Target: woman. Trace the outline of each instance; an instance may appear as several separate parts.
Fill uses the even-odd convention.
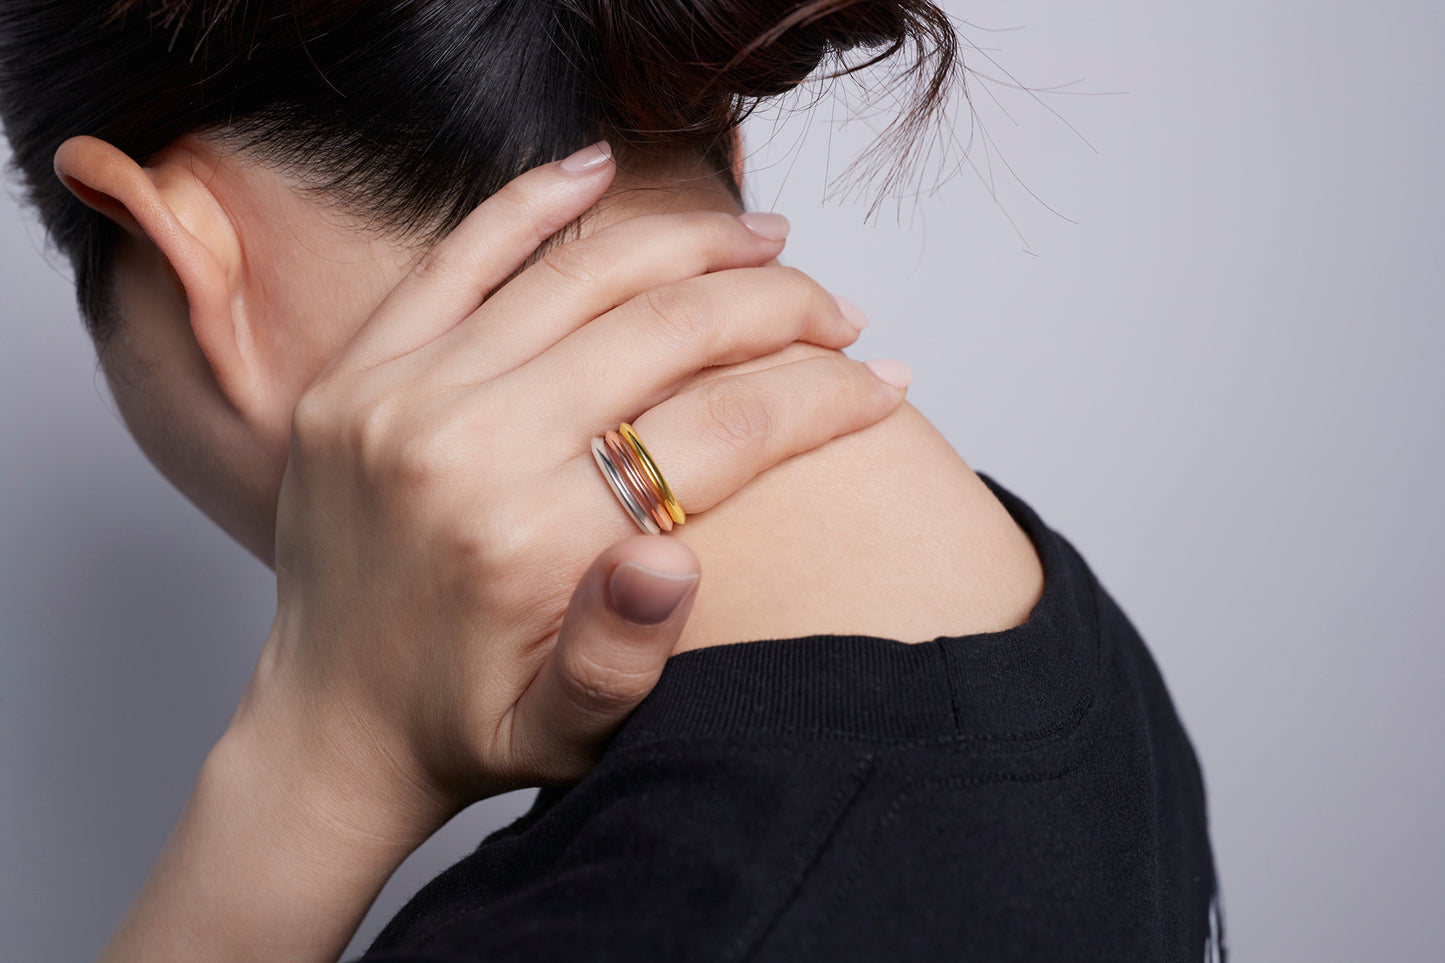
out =
[[[252,682],[145,889],[108,949],[110,959],[335,958],[391,869],[445,820],[475,799],[516,786],[548,785],[533,811],[429,887],[377,940],[375,960],[613,957],[1198,959],[1210,948],[1213,881],[1197,765],[1143,644],[1073,551],[1012,496],[980,480],[902,397],[909,375],[899,363],[856,364],[840,354],[864,323],[858,310],[777,261],[787,230],[778,216],[741,213],[736,127],[751,102],[794,86],[835,53],[913,50],[916,102],[898,132],[923,124],[954,72],[949,21],[928,2],[711,3],[445,0],[272,6],[219,3],[6,4],[0,31],[5,127],[34,203],[76,268],[78,292],[121,412],[146,454],[188,497],[278,573],[277,615]]]

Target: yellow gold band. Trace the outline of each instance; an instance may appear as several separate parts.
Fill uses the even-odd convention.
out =
[[[634,430],[629,423],[622,423],[618,429],[620,434],[637,455],[644,469],[656,487],[667,512],[677,524],[684,524],[686,516],[680,504],[671,490],[658,467]]]

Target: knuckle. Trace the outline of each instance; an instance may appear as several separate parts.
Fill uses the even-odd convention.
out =
[[[321,386],[314,386],[305,391],[298,399],[292,413],[291,428],[293,450],[304,451],[323,441],[334,423],[336,417],[334,404],[329,390]]]
[[[356,406],[345,419],[344,442],[355,452],[364,464],[373,464],[379,461],[387,447],[392,418],[392,413],[388,404],[378,399]]]
[[[828,387],[825,391],[827,396],[822,403],[824,412],[833,412],[841,415],[850,411],[855,412],[861,408],[872,410],[881,402],[886,403],[892,401],[894,392],[860,362],[840,355],[819,360],[826,365],[825,377]]]
[[[450,258],[445,242],[441,242],[428,249],[412,268],[412,277],[418,281],[432,283],[451,280],[458,276],[457,268]]]
[[[775,419],[767,399],[761,391],[740,378],[725,378],[710,382],[702,388],[709,429],[713,436],[731,448],[746,449],[766,444],[775,429]]]
[[[815,427],[828,426],[827,431],[842,432],[857,430],[878,420],[899,405],[897,394],[861,363],[839,355],[810,360],[807,364],[819,366],[815,389],[811,393],[809,418]]]
[[[487,446],[478,442],[475,424],[460,417],[450,410],[418,412],[415,405],[396,402],[389,407],[397,410],[397,416],[389,419],[390,436],[389,453],[385,456],[392,480],[406,488],[427,489],[444,486],[456,491],[458,481],[468,476],[468,466],[487,461]]]
[[[574,649],[564,655],[562,678],[568,701],[585,709],[601,713],[613,713],[628,710],[641,701],[651,689],[654,681],[654,674],[649,671],[639,672],[601,663],[584,652]]]
[[[830,350],[827,354],[808,358],[807,363],[818,368],[820,380],[824,386],[824,391],[830,393],[835,397],[842,397],[876,393],[874,389],[880,380],[861,362],[853,359],[836,350]]]
[[[641,237],[657,236],[674,245],[701,238],[723,237],[725,233],[719,229],[719,219],[730,217],[706,210],[690,210],[655,214],[644,214],[609,228],[623,235],[635,234]]]
[[[790,303],[804,309],[793,315],[800,323],[817,313],[834,310],[831,295],[810,275],[793,266],[780,266],[775,269],[779,273],[778,282],[782,289],[781,294]]]
[[[473,541],[480,549],[476,557],[485,559],[489,568],[499,573],[510,573],[508,579],[532,572],[534,567],[527,563],[534,558],[541,535],[535,512],[528,512],[526,506],[498,498],[490,501],[483,515],[474,529]],[[518,588],[527,588],[525,583]]]
[[[505,215],[525,217],[530,211],[531,192],[526,188],[526,173],[506,183],[484,202],[484,205],[494,208],[503,208]]]
[[[622,225],[643,235],[657,236],[676,250],[694,246],[712,247],[736,240],[736,235],[728,230],[729,221],[740,225],[735,216],[707,210],[691,210],[639,216]]]
[[[687,345],[706,338],[711,328],[710,320],[711,314],[704,302],[684,284],[669,284],[649,289],[644,296],[644,302],[654,322],[651,326],[659,338],[671,346]]]
[[[565,245],[551,249],[540,260],[564,280],[581,285],[593,284],[607,274],[609,269],[609,259],[605,251],[589,240]]]
[[[736,243],[740,236],[737,231],[741,229],[744,235],[751,235],[735,216],[709,211],[699,210],[678,214],[682,224],[690,236],[703,247],[709,249],[723,247],[731,243]]]
[[[779,283],[783,284],[791,291],[806,292],[809,287],[815,283],[810,275],[798,268],[790,265],[777,265],[771,269],[779,279]]]
[[[501,208],[501,215],[506,221],[530,226],[534,233],[543,236],[551,235],[560,225],[556,223],[558,216],[549,208],[544,195],[539,195],[526,173],[505,185],[493,195],[488,204]]]
[[[438,549],[447,558],[446,571],[450,573],[447,589],[450,597],[473,598],[482,591],[497,611],[525,611],[527,586],[520,583],[525,560],[533,545],[533,534],[525,523],[513,521],[517,516],[490,504],[486,510],[477,516],[457,519],[438,531]]]
[[[721,263],[732,264],[742,263],[757,264],[756,260],[739,261],[739,257],[749,250],[754,250],[756,237],[733,215],[707,211],[696,211],[686,215],[691,251],[697,273],[707,270],[709,266]]]
[[[492,572],[499,571],[497,557],[497,543],[489,537],[489,530],[484,526],[456,525],[443,535],[448,567],[454,578],[453,593],[464,598],[476,594],[479,585],[486,585]]]
[[[411,433],[396,443],[395,451],[387,458],[390,468],[389,474],[402,489],[410,491],[427,490],[448,473],[448,449],[440,433],[433,430],[423,430]]]

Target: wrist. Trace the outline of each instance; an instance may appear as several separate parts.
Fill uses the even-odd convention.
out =
[[[203,764],[191,798],[141,894],[106,949],[105,960],[283,959],[305,961],[335,961],[390,874],[449,815],[419,794],[398,791],[395,783],[375,778],[354,758],[327,748],[333,741],[314,737],[304,716],[293,716],[274,691],[262,695],[253,689]]]
[[[208,757],[202,775],[213,780],[267,785],[272,804],[283,807],[312,831],[343,846],[371,843],[413,849],[462,808],[426,780],[422,766],[405,749],[399,734],[369,722],[354,704],[333,690],[322,694],[305,690],[295,671],[289,671],[274,638],[269,640],[246,692],[228,728]]]
[[[319,750],[312,739],[280,738],[249,721],[241,724],[233,723],[213,747],[202,766],[195,789],[196,798],[209,801],[223,800],[225,808],[267,814],[268,833],[287,845],[303,845],[309,856],[325,861],[344,853],[373,863],[397,865],[451,816],[435,800],[369,774],[374,767]]]

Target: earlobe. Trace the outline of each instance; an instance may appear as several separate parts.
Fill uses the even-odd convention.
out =
[[[65,141],[54,156],[56,175],[77,198],[118,225],[132,239],[151,246],[168,263],[183,291],[187,325],[231,407],[248,414],[258,402],[260,367],[252,349],[242,299],[234,298],[240,261],[239,241],[225,212],[198,177],[190,157],[163,154],[153,166],[144,168],[117,147],[96,138],[81,135]],[[163,271],[145,283],[162,284]]]

